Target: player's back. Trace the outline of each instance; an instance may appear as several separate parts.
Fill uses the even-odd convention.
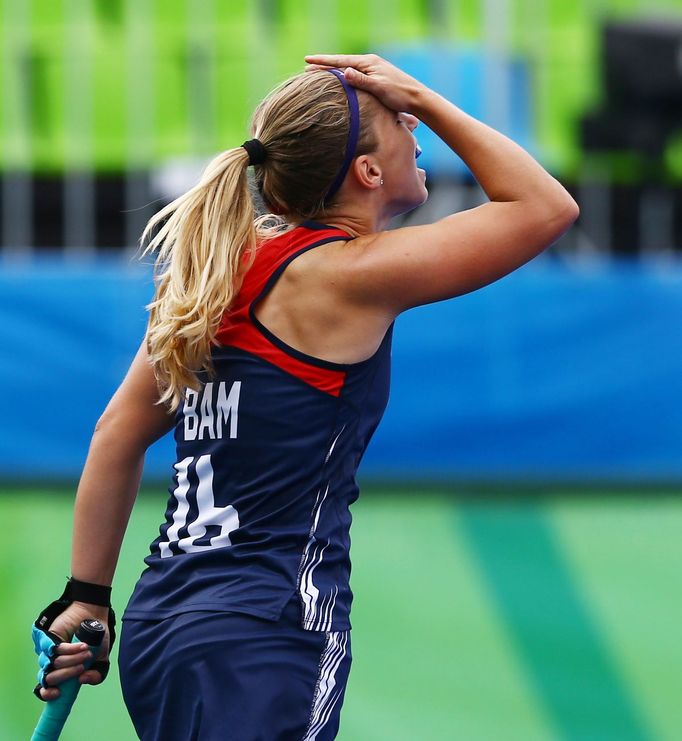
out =
[[[189,390],[176,417],[177,458],[166,518],[126,612],[130,618],[160,617],[202,609],[242,612],[274,620],[296,592],[301,597],[304,627],[315,630],[347,630],[352,596],[349,588],[350,505],[357,498],[356,469],[388,400],[391,330],[373,356],[363,362],[346,365],[316,359],[285,344],[258,321],[255,310],[293,259],[307,251],[328,242],[351,239],[345,232],[312,222],[306,223],[259,246],[232,308],[223,317],[212,356],[215,372],[199,391]]]

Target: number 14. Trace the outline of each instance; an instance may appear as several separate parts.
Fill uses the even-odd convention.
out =
[[[177,506],[173,514],[173,521],[166,533],[166,540],[159,543],[160,555],[163,558],[174,556],[170,544],[176,544],[179,549],[187,553],[222,547],[231,545],[230,534],[240,526],[239,517],[235,508],[231,505],[216,508],[213,487],[213,470],[209,454],[196,458],[188,457],[174,464],[177,474],[177,485],[173,494],[177,501]],[[190,507],[187,497],[190,487],[187,470],[196,459],[195,470],[198,481],[196,496],[198,513],[196,519],[188,522]],[[210,538],[208,543],[196,543],[206,535],[208,526],[219,526],[220,532]],[[183,527],[187,527],[187,535],[179,539],[179,532]]]

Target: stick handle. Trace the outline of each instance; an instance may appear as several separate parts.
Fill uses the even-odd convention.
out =
[[[31,738],[31,741],[57,741],[81,687],[77,677],[74,677],[65,681],[59,685],[60,696],[53,700],[47,702]],[[97,620],[93,619],[83,620],[71,642],[84,642],[90,647],[91,659],[85,662],[86,670],[92,662],[100,647],[105,634],[104,626]]]

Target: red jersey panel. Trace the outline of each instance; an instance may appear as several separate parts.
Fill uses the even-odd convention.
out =
[[[259,246],[254,262],[246,274],[241,288],[232,308],[224,316],[216,337],[218,344],[236,347],[258,356],[314,387],[334,396],[339,396],[345,380],[346,372],[344,365],[327,362],[301,353],[289,347],[272,335],[255,317],[255,307],[267,294],[291,260],[305,251],[329,242],[352,239],[345,231],[305,222],[302,226],[266,242]]]

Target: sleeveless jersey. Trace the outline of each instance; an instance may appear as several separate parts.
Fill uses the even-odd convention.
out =
[[[386,406],[389,394],[391,326],[373,357],[355,364],[338,364],[311,357],[285,344],[258,321],[254,311],[289,264],[305,251],[330,242],[351,239],[345,232],[307,221],[296,229],[260,244],[232,308],[223,316],[212,355],[215,373],[198,392],[189,389],[176,415],[175,435],[177,456],[166,516],[123,618],[158,619],[194,610],[233,611],[276,621],[295,594],[301,601],[304,629],[339,632],[350,628],[350,506],[357,498],[356,470]]]

